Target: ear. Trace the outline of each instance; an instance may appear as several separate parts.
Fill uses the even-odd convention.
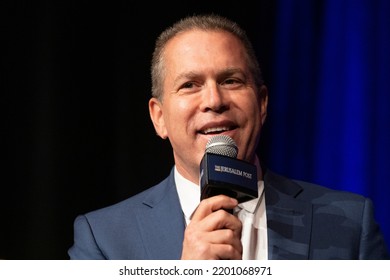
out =
[[[167,137],[167,132],[163,115],[162,104],[157,98],[153,97],[149,100],[148,106],[149,104],[149,113],[156,132],[162,139],[166,139]]]
[[[262,85],[260,89],[260,100],[261,116],[262,124],[263,126],[266,119],[267,114],[268,98],[268,90],[266,86],[264,85]]]

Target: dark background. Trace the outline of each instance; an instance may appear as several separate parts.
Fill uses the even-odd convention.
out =
[[[73,221],[77,215],[118,202],[147,188],[165,178],[173,164],[170,144],[156,136],[150,120],[147,105],[151,93],[149,67],[155,39],[164,28],[183,16],[203,12],[215,12],[238,21],[252,39],[270,91],[270,115],[263,132],[262,145],[258,152],[270,168],[289,176],[343,189],[343,183],[351,179],[350,174],[342,180],[329,176],[336,169],[331,165],[326,171],[315,163],[320,159],[314,156],[313,149],[322,150],[316,143],[320,134],[308,130],[302,133],[296,133],[306,127],[318,127],[314,121],[316,117],[328,115],[330,111],[316,111],[314,104],[319,104],[315,94],[321,90],[320,78],[293,76],[305,70],[294,62],[300,61],[299,53],[319,49],[324,39],[322,29],[326,10],[330,8],[321,1],[296,1],[294,8],[289,1],[184,1],[175,4],[167,2],[152,4],[129,1],[114,1],[99,3],[92,1],[2,1],[0,8],[1,28],[1,115],[1,191],[0,259],[68,259],[67,250],[73,243]],[[384,172],[375,175],[376,194],[380,193],[379,188],[386,188],[380,179],[388,174],[389,161],[378,163],[372,160],[367,166],[384,168]],[[377,218],[384,227],[389,208],[383,208],[388,199],[385,195],[385,200],[378,201],[383,218]],[[340,127],[325,123],[331,134],[340,136]],[[306,73],[321,72],[318,65],[312,61]],[[305,34],[308,25],[314,35],[311,40],[298,34]],[[373,192],[354,188],[349,189],[371,197]],[[376,116],[385,120],[388,128],[388,113]],[[382,144],[389,144],[388,133],[383,140]],[[318,167],[328,175],[319,175]],[[341,104],[331,110],[342,110]],[[282,34],[290,34],[285,42]],[[341,87],[338,97],[346,91]],[[300,102],[291,104],[292,97]],[[341,8],[345,11],[348,7],[344,3]],[[333,162],[341,161],[336,157],[332,157]],[[293,107],[295,111],[288,111],[286,107]],[[387,112],[388,105],[381,109]],[[292,44],[299,40],[301,45]],[[383,152],[389,156],[388,149]]]

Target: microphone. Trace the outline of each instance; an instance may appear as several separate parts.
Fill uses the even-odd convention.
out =
[[[220,194],[224,194],[230,197],[237,199],[239,203],[245,202],[258,197],[257,174],[257,170],[256,166],[245,161],[237,159],[238,148],[234,140],[230,137],[226,135],[218,135],[211,137],[206,145],[205,152],[200,164],[200,176],[201,200],[213,196]]]

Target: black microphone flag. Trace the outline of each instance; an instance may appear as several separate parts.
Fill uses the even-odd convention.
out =
[[[224,135],[219,135],[211,138],[206,146],[206,150],[200,164],[200,176],[201,200],[205,198],[220,194],[224,194],[237,199],[239,203],[241,203],[258,197],[257,174],[257,170],[256,166],[245,161],[234,158],[237,156],[237,148],[235,142],[231,137]],[[236,150],[232,152],[232,146]]]

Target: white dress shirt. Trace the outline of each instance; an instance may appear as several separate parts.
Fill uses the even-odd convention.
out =
[[[241,240],[243,247],[243,260],[266,260],[268,255],[267,248],[267,226],[265,202],[264,189],[264,183],[262,180],[258,180],[258,198],[239,204],[234,210],[234,214],[239,218],[242,223],[242,231]],[[192,215],[200,201],[200,187],[181,176],[175,167],[174,173],[175,177],[175,181],[182,209],[185,218],[186,224],[190,223]],[[261,171],[258,159],[257,159],[256,163],[258,175],[261,179]]]

